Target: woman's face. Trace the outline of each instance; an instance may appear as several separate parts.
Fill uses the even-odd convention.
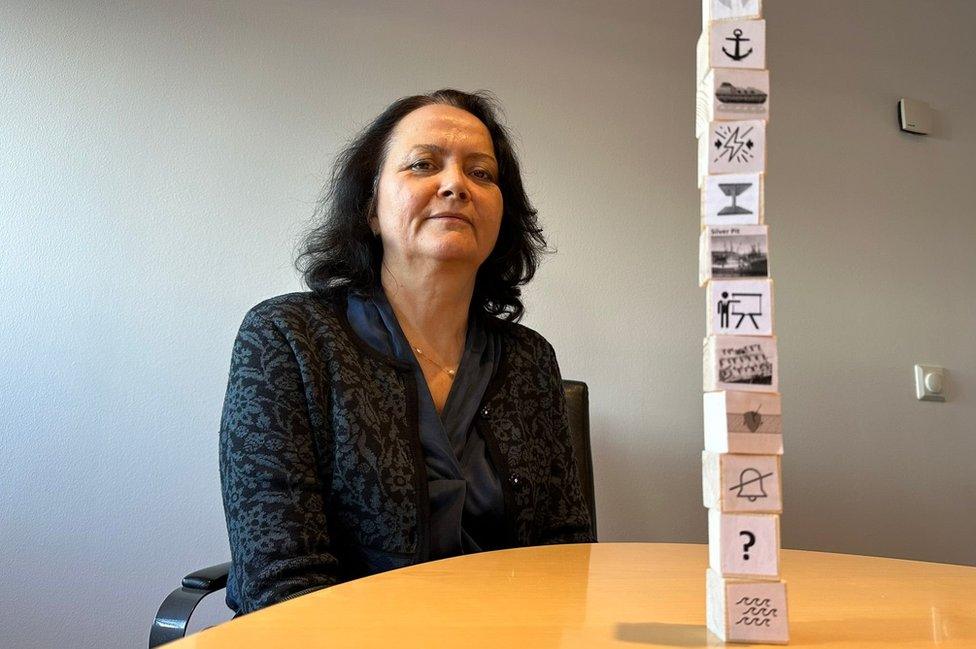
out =
[[[384,263],[395,272],[407,268],[424,268],[429,262],[449,262],[475,271],[491,252],[498,237],[503,209],[501,191],[497,184],[498,169],[489,132],[481,121],[467,111],[446,105],[430,105],[415,110],[401,119],[392,133],[378,182],[376,214],[369,225],[380,234],[384,250]]]

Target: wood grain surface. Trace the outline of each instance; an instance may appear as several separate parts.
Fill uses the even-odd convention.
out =
[[[414,566],[349,582],[283,603],[202,632],[170,645],[174,649],[201,649],[393,647],[455,648],[644,647],[709,647],[723,644],[705,630],[705,575],[708,546],[683,544],[604,543],[524,548],[469,555]],[[793,550],[782,550],[782,576],[789,586],[791,647],[854,648],[976,647],[976,568],[942,564]]]

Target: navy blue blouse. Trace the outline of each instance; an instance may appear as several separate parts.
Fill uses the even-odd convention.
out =
[[[485,443],[473,424],[477,410],[500,360],[501,345],[497,335],[476,316],[470,316],[462,356],[442,413],[438,414],[421,368],[382,289],[377,289],[371,296],[349,295],[346,315],[353,329],[366,343],[379,352],[411,365],[414,369],[418,391],[419,431],[427,469],[430,504],[430,558],[434,559],[498,548],[503,544],[504,508],[501,483],[489,460]]]

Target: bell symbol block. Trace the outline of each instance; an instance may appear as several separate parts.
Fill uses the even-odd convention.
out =
[[[782,511],[780,472],[780,455],[719,454],[706,451],[702,453],[703,505],[710,509],[716,508],[723,512],[758,513],[777,513]]]
[[[766,498],[768,495],[763,484],[763,480],[771,476],[771,473],[763,474],[758,470],[754,468],[746,468],[740,474],[739,483],[731,488],[730,491],[738,490],[737,498],[747,498],[750,502],[754,502],[760,498]]]

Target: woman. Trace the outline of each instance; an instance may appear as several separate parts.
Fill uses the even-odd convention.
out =
[[[560,375],[553,349],[540,335],[516,323],[523,312],[519,287],[531,278],[545,243],[523,188],[512,147],[487,95],[446,90],[399,100],[389,107],[339,156],[323,206],[324,223],[310,234],[298,263],[312,292],[284,295],[261,303],[247,313],[234,346],[220,435],[221,482],[232,555],[227,604],[240,614],[343,581],[436,558],[515,546],[593,541],[569,435]]]

